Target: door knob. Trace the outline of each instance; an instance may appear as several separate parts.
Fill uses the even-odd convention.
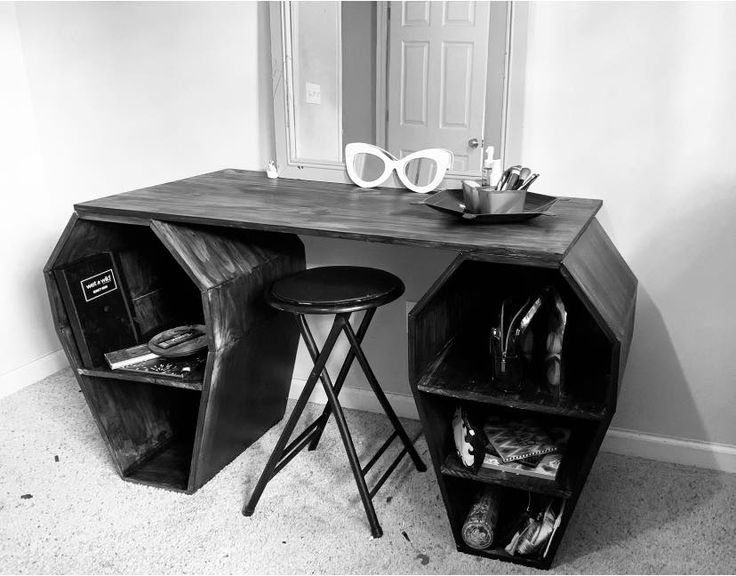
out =
[[[479,145],[479,141],[477,138],[473,138],[468,141],[468,146],[471,148],[477,148]]]

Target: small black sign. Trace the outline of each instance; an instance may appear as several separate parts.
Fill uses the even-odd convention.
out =
[[[88,368],[106,365],[104,353],[132,346],[137,342],[134,324],[126,299],[124,279],[111,252],[103,252],[84,257],[53,271],[63,300],[75,341],[84,366]]]
[[[117,290],[117,285],[112,268],[108,270],[85,279],[80,282],[86,303],[99,297]]]

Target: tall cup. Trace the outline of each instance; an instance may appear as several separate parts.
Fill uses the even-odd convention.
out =
[[[463,199],[465,206],[465,211],[474,214],[502,214],[523,211],[526,197],[526,191],[518,190],[498,190],[488,187],[482,187],[475,182],[471,181],[463,181]]]

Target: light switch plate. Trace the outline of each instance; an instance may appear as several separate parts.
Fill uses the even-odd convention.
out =
[[[321,104],[321,85],[307,82],[306,85],[306,103],[313,104]]]

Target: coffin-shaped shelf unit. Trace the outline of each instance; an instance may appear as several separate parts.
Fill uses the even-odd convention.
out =
[[[626,360],[633,329],[637,281],[597,221],[593,220],[559,262],[549,262],[542,266],[520,255],[512,261],[473,253],[458,256],[409,315],[410,383],[424,429],[454,539],[459,551],[540,568],[549,568],[615,410],[619,383]],[[508,394],[494,388],[491,383],[490,328],[496,324],[503,298],[539,293],[546,285],[556,288],[567,308],[564,361],[565,395],[552,395],[536,382],[529,382],[520,393]],[[566,427],[572,433],[554,481],[482,467],[477,474],[463,467],[455,451],[451,423],[454,410],[459,404],[481,415],[505,415],[515,418],[532,417],[542,425]],[[487,550],[472,549],[462,539],[461,529],[478,491],[485,485],[493,485],[501,502],[499,533],[525,510],[530,494],[537,498],[552,497],[556,510],[564,507],[560,524],[546,553],[529,556],[512,556],[504,550],[505,541],[494,542]]]
[[[73,215],[44,270],[56,330],[77,380],[121,477],[126,480],[192,494],[283,417],[298,343],[298,331],[289,316],[271,309],[263,301],[263,290],[277,278],[305,269],[304,247],[296,235],[143,220],[136,224],[82,219]],[[207,328],[208,349],[205,367],[185,380],[108,369],[103,353],[149,341],[150,336],[173,326],[202,322]],[[110,261],[115,287],[89,302],[80,297],[78,282],[67,282],[67,270]],[[116,302],[128,315],[113,316]]]

